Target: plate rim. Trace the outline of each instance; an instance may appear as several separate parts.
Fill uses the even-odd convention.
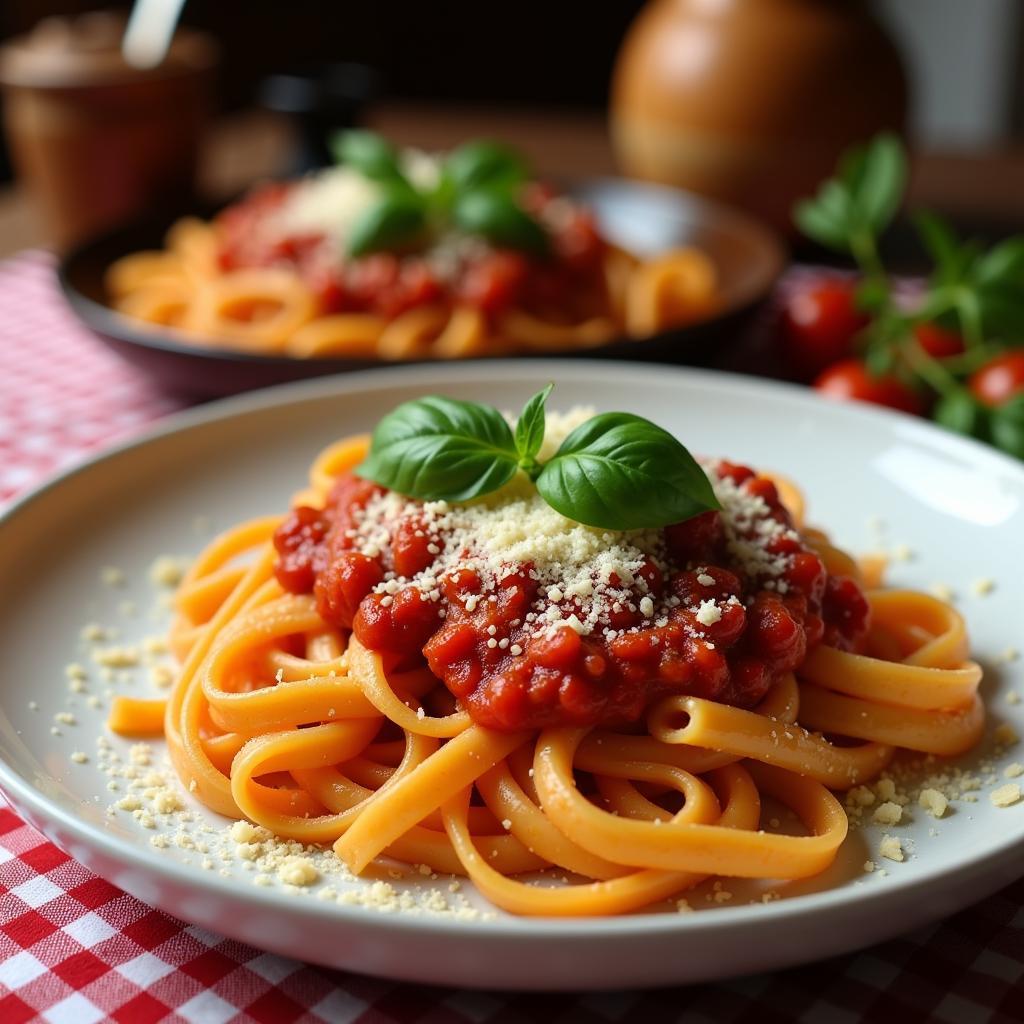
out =
[[[551,937],[579,940],[740,929],[751,919],[767,924],[831,912],[836,906],[858,903],[866,910],[895,895],[908,896],[942,879],[988,873],[1024,845],[1024,836],[998,835],[977,855],[951,867],[942,864],[916,868],[914,875],[875,892],[858,891],[849,885],[756,905],[717,906],[712,914],[639,913],[575,918],[529,917],[501,914],[493,920],[465,920],[444,916],[387,915],[359,906],[335,905],[314,900],[288,901],[283,893],[251,887],[240,889],[238,881],[195,870],[193,865],[153,855],[147,848],[93,826],[55,804],[0,756],[0,789],[18,813],[51,839],[55,823],[81,843],[130,868],[163,876],[166,880],[243,901],[267,911],[288,910],[320,919],[373,928],[384,933],[410,931],[454,937],[507,938]],[[799,385],[707,369],[561,360],[512,359],[481,363],[422,365],[378,369],[287,383],[222,399],[168,415],[142,433],[109,446],[44,481],[0,510],[0,531],[68,481],[178,434],[269,409],[278,409],[349,392],[384,390],[428,381],[467,384],[478,378],[482,387],[520,377],[566,374],[604,379],[617,385],[642,383],[638,378],[691,377],[700,385],[730,394],[775,394],[800,407],[820,411],[825,403],[835,415],[899,426],[919,439],[930,439],[967,456],[973,465],[1001,470],[1024,491],[1024,464],[973,439],[961,437],[904,413],[857,403],[834,403]]]

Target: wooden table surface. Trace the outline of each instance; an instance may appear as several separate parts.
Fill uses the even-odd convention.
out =
[[[603,114],[583,112],[464,108],[391,104],[379,108],[370,124],[398,142],[430,149],[444,149],[473,136],[499,137],[522,150],[540,173],[566,178],[617,173]],[[985,154],[921,153],[915,157],[909,202],[929,206],[968,222],[1024,229],[1024,151],[1023,147]],[[203,191],[215,197],[235,193],[254,180],[280,173],[291,141],[288,125],[276,116],[258,111],[226,117],[211,131],[202,162],[201,184]],[[46,233],[20,185],[0,191],[0,256],[47,243]]]

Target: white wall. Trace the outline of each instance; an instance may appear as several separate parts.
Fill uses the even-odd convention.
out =
[[[916,139],[930,146],[948,148],[980,148],[1000,144],[1009,132],[1023,4],[1018,0],[874,0],[877,9],[904,54],[912,90],[912,132]]]

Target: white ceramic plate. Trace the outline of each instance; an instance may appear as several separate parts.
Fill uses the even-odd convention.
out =
[[[728,376],[662,367],[519,361],[502,364],[401,369],[295,385],[243,397],[180,416],[143,440],[109,454],[53,482],[9,511],[0,528],[0,784],[20,812],[78,860],[146,902],[213,930],[298,959],[401,979],[452,985],[534,989],[605,988],[691,982],[785,966],[866,946],[945,915],[1009,882],[1020,873],[1024,846],[1024,804],[996,809],[984,791],[937,823],[918,808],[895,831],[912,852],[903,864],[879,861],[888,871],[865,874],[863,863],[876,855],[882,832],[876,825],[852,833],[833,869],[811,882],[780,887],[781,900],[752,906],[757,891],[739,886],[726,904],[695,896],[696,913],[645,913],[615,919],[547,920],[383,912],[258,885],[241,864],[204,871],[195,852],[152,845],[154,834],[123,812],[106,812],[114,797],[94,761],[105,709],[89,707],[87,694],[69,694],[65,666],[89,658],[79,634],[84,622],[119,623],[119,643],[132,643],[162,627],[149,616],[153,601],[146,570],[158,553],[195,553],[209,534],[240,519],[283,510],[320,447],[337,436],[368,428],[395,403],[433,391],[514,408],[549,378],[558,382],[552,405],[636,410],[672,430],[696,452],[724,455],[787,474],[804,484],[813,518],[853,551],[910,545],[914,558],[895,564],[891,582],[927,588],[941,582],[954,588],[987,673],[983,692],[991,710],[989,727],[1010,720],[1024,734],[1024,708],[1006,700],[1024,681],[1020,664],[999,664],[1001,652],[1023,639],[1024,468],[1003,456],[905,417],[859,406],[829,404],[800,389]],[[120,588],[100,583],[103,566],[118,566],[127,578]],[[448,883],[423,878],[407,884],[415,897]],[[148,685],[141,670],[136,681],[112,687],[142,694]],[[986,597],[973,593],[972,583],[988,577],[997,585]],[[90,667],[89,693],[102,696],[106,685]],[[55,725],[53,715],[70,709],[77,723]],[[978,767],[992,752],[987,748],[961,764]],[[1015,756],[1012,748],[995,766],[996,775]],[[73,763],[74,750],[89,754],[88,764]]]

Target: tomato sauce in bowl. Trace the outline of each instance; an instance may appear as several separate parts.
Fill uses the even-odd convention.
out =
[[[523,187],[522,207],[544,225],[550,240],[550,251],[542,256],[493,246],[480,239],[435,239],[419,250],[374,252],[356,258],[348,256],[325,226],[318,229],[292,223],[287,216],[288,205],[304,183],[288,182],[264,185],[219,213],[216,222],[220,241],[217,257],[222,271],[280,266],[297,272],[316,297],[322,314],[345,312],[373,313],[391,319],[410,309],[447,301],[473,307],[494,318],[514,305],[570,320],[577,312],[578,299],[604,290],[603,257],[608,245],[599,233],[593,212],[540,182]]]

